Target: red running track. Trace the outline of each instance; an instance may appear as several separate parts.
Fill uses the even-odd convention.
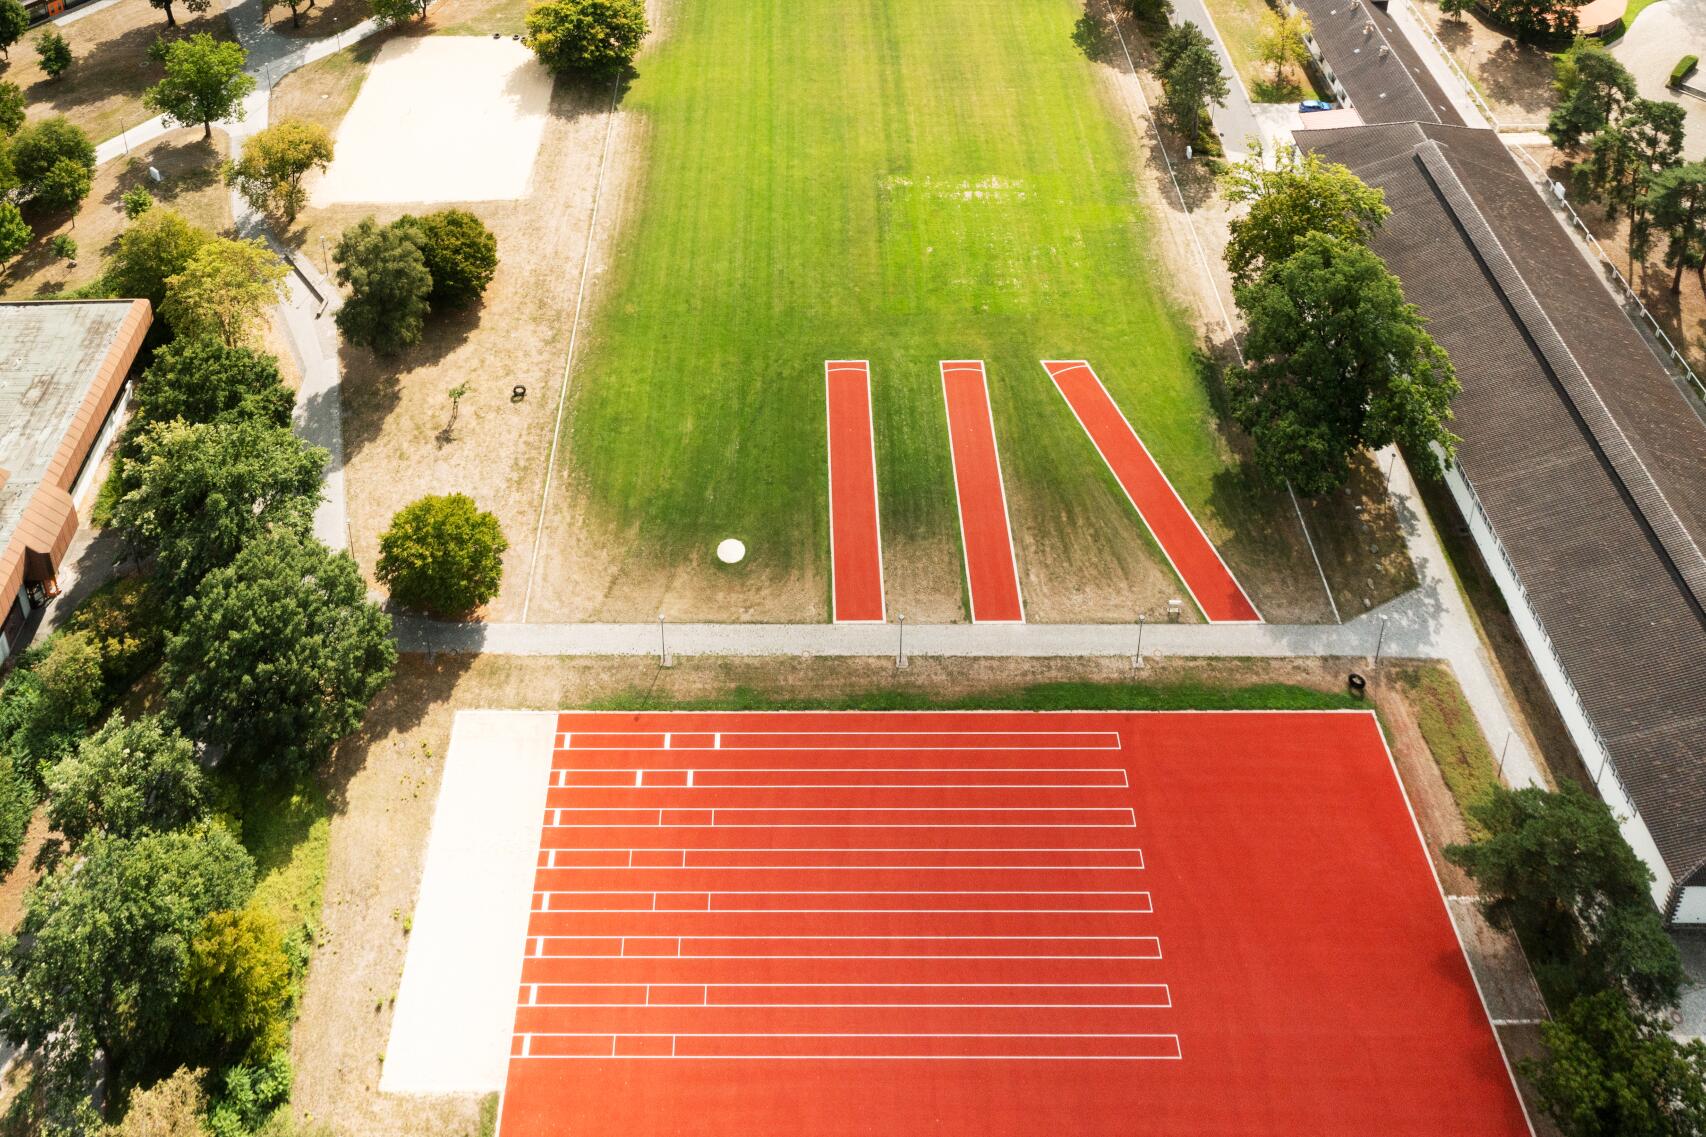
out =
[[[998,451],[983,362],[977,361],[945,361],[940,364],[949,430],[950,447],[973,622],[1023,622],[1024,616]]]
[[[828,1137],[1157,1137],[1181,1134],[1247,1137],[1516,1137],[1530,1132],[1373,715],[1365,713],[693,713],[568,713],[560,717],[501,1119],[501,1137],[734,1137],[781,1133]]]
[[[874,447],[874,435],[868,364],[863,361],[827,361],[825,366],[832,573],[832,620],[837,623],[882,622],[886,620]]]
[[[1048,373],[1209,622],[1260,622],[1261,616],[1087,361],[1042,361]]]

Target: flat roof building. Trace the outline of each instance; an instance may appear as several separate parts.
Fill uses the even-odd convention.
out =
[[[113,428],[113,411],[151,323],[151,308],[146,300],[0,303],[0,596],[8,607],[0,631],[0,660],[9,654],[33,607],[55,593],[59,567],[79,524],[75,499],[86,490],[92,459]]]

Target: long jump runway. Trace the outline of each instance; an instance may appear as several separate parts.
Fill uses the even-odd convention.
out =
[[[837,622],[884,622],[885,613],[873,424],[868,365],[865,361],[827,361],[825,367],[832,577],[832,621]]]
[[[1045,369],[1209,622],[1260,622],[1260,614],[1088,363],[1080,361],[1042,361]]]
[[[983,363],[979,361],[945,361],[940,364],[968,588],[973,622],[1022,622],[1024,618],[1003,479]]]
[[[501,1121],[501,1137],[800,1134],[804,1137],[1026,1137],[1202,1134],[1316,1137],[1517,1135],[1529,1130],[1373,716],[1359,713],[810,713],[565,713],[558,721]]]

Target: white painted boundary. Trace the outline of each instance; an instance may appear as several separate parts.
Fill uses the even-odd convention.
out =
[[[1040,360],[1050,381],[1062,398],[1145,526],[1166,558],[1171,568],[1206,620],[1214,624],[1246,624],[1263,622],[1258,609],[1200,523],[1145,444],[1128,417],[1090,364],[1083,360]],[[1051,364],[1069,367],[1082,367],[1095,382],[1152,465],[1213,554],[1244,599],[1257,614],[1257,620],[1216,620],[1209,616],[1194,592],[1189,581],[1179,569],[1166,546],[1114,469],[1095,437],[1049,369]]]
[[[951,464],[954,471],[954,484],[968,599],[973,623],[994,623],[1003,624],[1024,623],[1024,601],[1017,569],[1017,558],[1007,503],[999,450],[993,419],[992,403],[988,389],[986,368],[982,360],[945,360],[938,363],[947,421]],[[1021,614],[1018,620],[982,620],[978,618],[975,592],[972,587],[968,545],[966,541],[962,505],[959,493],[957,465],[947,384],[949,371],[975,370],[983,387],[1003,516],[1009,547],[1009,559]]]
[[[438,1093],[498,1091],[504,1086],[538,855],[539,831],[534,821],[545,807],[556,714],[461,711],[455,717],[380,1084],[383,1092]]]
[[[867,360],[825,360],[825,375],[826,463],[829,467],[828,487],[832,623],[886,623],[886,582],[884,574],[880,510],[880,496],[877,478],[877,458],[875,449],[874,404],[870,380],[870,366]],[[833,463],[830,440],[829,393],[830,377],[835,370],[859,369],[864,384],[871,454],[871,481],[878,559],[880,620],[842,620],[836,611],[834,580],[834,504]]]

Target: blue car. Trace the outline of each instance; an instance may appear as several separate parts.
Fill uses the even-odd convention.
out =
[[[1299,106],[1300,112],[1306,113],[1317,111],[1324,111],[1333,109],[1331,103],[1321,100],[1311,99],[1301,102]]]

